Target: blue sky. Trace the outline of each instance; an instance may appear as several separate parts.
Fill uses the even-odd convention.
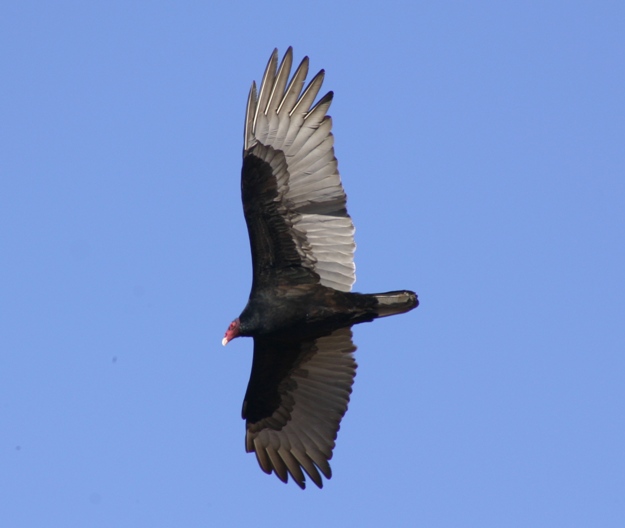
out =
[[[365,2],[350,8],[347,3],[231,2],[22,2],[5,3],[0,9],[0,492],[0,525],[13,527],[282,526],[575,527],[625,525],[625,37],[625,8],[623,2]],[[415,289],[422,305],[409,314],[354,328],[359,368],[349,410],[342,424],[332,463],[334,475],[322,490],[285,485],[260,471],[253,456],[245,453],[240,409],[251,365],[252,340],[237,339],[224,349],[219,343],[227,326],[245,305],[251,282],[251,264],[239,188],[244,108],[251,80],[259,80],[274,46],[282,53],[292,44],[296,61],[309,54],[312,71],[326,69],[325,89],[336,91],[332,109],[336,153],[356,231],[357,292]]]

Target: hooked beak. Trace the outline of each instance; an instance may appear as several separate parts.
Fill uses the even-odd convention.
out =
[[[239,336],[240,332],[240,322],[238,318],[230,324],[221,343],[225,347],[229,341]]]

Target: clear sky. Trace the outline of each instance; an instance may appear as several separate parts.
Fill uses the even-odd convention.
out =
[[[624,2],[533,2],[329,2],[34,2],[26,0],[0,6],[0,525],[4,527],[191,527],[224,526],[623,527],[625,523],[625,8]],[[228,324],[244,308],[251,282],[251,264],[239,188],[244,109],[251,80],[259,80],[274,46],[282,53],[292,44],[297,62],[309,54],[312,72],[326,68],[325,90],[334,90],[333,115],[336,153],[356,231],[357,292],[415,289],[422,305],[411,313],[354,328],[359,368],[348,413],[342,423],[332,463],[334,475],[322,490],[287,485],[261,472],[253,455],[246,454],[240,409],[251,366],[252,340],[239,339],[224,348],[219,343]]]

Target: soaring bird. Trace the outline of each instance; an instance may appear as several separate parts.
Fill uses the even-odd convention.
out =
[[[246,421],[245,451],[255,453],[261,469],[287,483],[289,475],[303,490],[306,481],[304,473],[319,487],[323,486],[321,474],[331,479],[330,461],[341,420],[347,409],[356,370],[351,326],[378,318],[407,312],[418,306],[417,294],[407,290],[375,294],[350,293],[355,278],[354,251],[354,227],[346,208],[346,197],[339,174],[333,146],[332,121],[327,113],[333,98],[331,90],[314,103],[325,77],[322,69],[303,90],[308,71],[309,57],[304,58],[290,78],[293,54],[290,46],[279,65],[277,48],[271,55],[259,89],[252,83],[246,107],[241,185],[243,208],[251,245],[253,280],[248,303],[238,318],[230,324],[222,341],[224,345],[237,336],[254,337],[254,348],[252,370],[241,414]]]

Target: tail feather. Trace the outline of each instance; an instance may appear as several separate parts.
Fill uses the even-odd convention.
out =
[[[411,291],[405,290],[403,291],[397,291],[375,294],[373,295],[376,299],[378,303],[377,309],[378,313],[378,317],[383,317],[407,312],[417,307],[419,304],[417,294]]]

